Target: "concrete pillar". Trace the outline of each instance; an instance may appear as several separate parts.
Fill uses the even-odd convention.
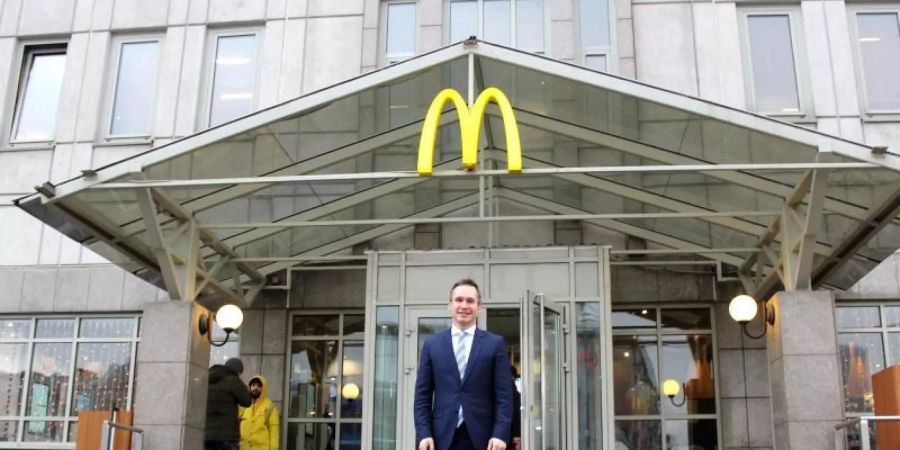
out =
[[[135,413],[135,426],[144,430],[144,450],[203,449],[210,347],[206,337],[199,334],[198,323],[201,314],[208,314],[207,310],[199,305],[182,301],[166,301],[145,306],[141,324],[141,338],[137,359],[136,388],[134,409]]]
[[[769,372],[774,428],[775,448],[781,450],[831,450],[835,448],[834,426],[843,420],[842,401],[842,392],[836,342],[833,295],[831,291],[795,291],[778,293],[769,301],[775,309],[776,323],[768,329],[767,336]]]

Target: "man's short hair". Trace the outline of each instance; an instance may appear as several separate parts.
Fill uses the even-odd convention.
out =
[[[477,299],[480,304],[481,298],[480,290],[478,285],[475,281],[470,278],[465,278],[459,280],[452,285],[450,292],[450,301],[452,301],[452,294],[453,290],[460,286],[469,286],[473,287],[476,291],[477,295]]]

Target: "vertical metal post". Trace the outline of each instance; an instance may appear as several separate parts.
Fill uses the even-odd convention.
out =
[[[110,445],[110,423],[108,420],[104,420],[102,424],[101,433],[101,441],[100,450],[108,450]]]
[[[870,445],[870,440],[868,424],[868,420],[863,416],[860,420],[860,424],[861,450],[871,450]]]

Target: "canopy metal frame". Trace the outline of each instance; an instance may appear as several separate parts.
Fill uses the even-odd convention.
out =
[[[81,243],[103,241],[141,267],[133,271],[167,289],[173,299],[250,304],[266,285],[267,275],[299,264],[359,258],[342,251],[415,224],[530,221],[580,221],[651,242],[662,248],[613,250],[622,254],[695,254],[719,264],[735,266],[746,291],[759,298],[767,297],[780,285],[786,290],[811,289],[820,285],[888,223],[895,223],[900,200],[900,179],[884,200],[868,208],[828,196],[828,173],[838,170],[900,170],[900,156],[894,153],[719,104],[517,50],[470,39],[300,97],[113,164],[85,172],[84,176],[56,185],[45,183],[37,193],[18,200],[17,205]],[[323,169],[414,137],[421,132],[423,120],[415,120],[258,176],[193,179],[147,179],[145,169],[256,129],[268,130],[281,150],[288,154],[272,123],[310,113],[355,94],[461,59],[467,59],[467,98],[471,104],[477,88],[484,88],[483,60],[491,60],[651,102],[700,117],[712,119],[818,149],[815,163],[739,163],[717,164],[657,146],[521,108],[514,109],[518,123],[565,138],[609,148],[657,164],[567,167],[543,161],[525,152],[523,172],[513,176],[498,168],[505,155],[495,143],[491,121],[499,118],[499,111],[489,108],[482,123],[487,148],[480,151],[480,170],[458,171],[459,158],[437,164],[431,177],[423,177],[412,171],[316,173]],[[199,222],[196,214],[280,184],[380,180],[386,181],[272,222]],[[700,173],[719,181],[784,199],[782,210],[715,210],[607,179],[603,174]],[[324,220],[335,214],[417,186],[434,178],[478,178],[477,191],[403,217],[342,220]],[[597,214],[502,185],[508,177],[548,177],[632,200],[661,211]],[[294,255],[240,256],[234,249],[269,238],[286,228],[362,226],[372,227]],[[755,247],[705,246],[626,222],[631,219],[687,219],[695,219],[759,239]],[[132,191],[140,207],[140,220],[115,224],[76,196],[87,191]],[[834,213],[860,222],[847,238],[834,247],[817,241],[822,216]],[[216,188],[212,193],[180,202],[167,195],[167,189]],[[523,204],[547,214],[500,215],[499,200]],[[801,181],[794,186],[762,176],[767,171],[802,173]],[[249,229],[226,238],[217,238],[216,229]],[[476,216],[451,217],[447,215],[477,206]],[[455,115],[442,114],[441,127],[456,121]],[[751,219],[773,217],[768,228]],[[837,155],[854,161],[832,161],[828,156]],[[815,265],[815,254],[824,257]]]

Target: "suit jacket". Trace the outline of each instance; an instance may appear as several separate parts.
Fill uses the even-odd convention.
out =
[[[502,337],[476,328],[464,376],[461,381],[454,354],[451,333],[449,329],[426,340],[422,348],[416,382],[414,406],[414,420],[416,431],[416,447],[423,438],[433,437],[437,450],[448,450],[455,432],[460,404],[463,409],[464,421],[475,448],[486,449],[490,438],[494,437],[509,443],[513,411],[512,378],[504,341]]]

